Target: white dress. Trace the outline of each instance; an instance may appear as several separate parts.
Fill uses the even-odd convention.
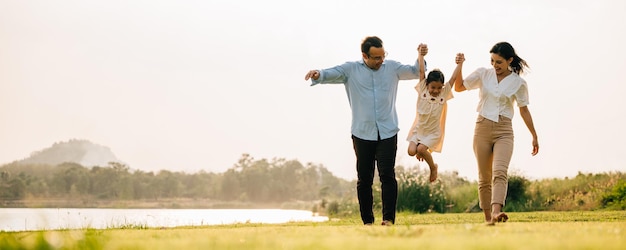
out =
[[[426,87],[425,80],[421,80],[415,87],[418,94],[415,119],[407,137],[407,141],[412,141],[418,144],[423,144],[429,147],[430,152],[441,152],[445,130],[445,125],[447,106],[447,101],[453,98],[451,82],[446,83],[443,88],[441,93],[436,97],[431,96]]]

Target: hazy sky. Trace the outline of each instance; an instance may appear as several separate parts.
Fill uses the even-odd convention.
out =
[[[439,68],[449,77],[453,69],[455,52],[465,52],[465,76],[478,67],[489,67],[489,50],[496,42],[509,41],[532,68],[523,76],[529,84],[531,111],[539,137],[540,154],[531,157],[531,136],[517,111],[514,119],[515,149],[510,168],[532,179],[573,176],[580,172],[626,171],[624,160],[626,84],[622,73],[626,70],[626,2],[613,0],[513,1],[408,1],[320,0],[316,1],[250,0],[169,1],[147,0],[68,1],[0,0],[0,165],[24,158],[33,152],[70,139],[84,139],[107,146],[133,169],[222,172],[234,165],[243,153],[249,153],[256,159],[277,157],[321,164],[341,178],[355,179],[355,160],[350,137],[350,111],[344,88],[340,85],[311,86],[303,77],[308,70],[331,67],[347,61],[361,60],[360,43],[365,36],[376,35],[382,38],[390,59],[409,64],[415,63],[418,43],[427,43],[430,51],[426,58],[430,69]],[[433,155],[442,171],[458,171],[461,176],[475,181],[477,172],[471,145],[479,91],[457,93],[450,103],[443,153]],[[414,117],[416,94],[413,88],[415,81],[401,81],[397,103],[400,124],[398,164],[412,167],[418,162],[406,154],[406,135]]]

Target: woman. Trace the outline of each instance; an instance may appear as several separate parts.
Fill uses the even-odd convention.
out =
[[[479,172],[479,204],[484,213],[486,225],[493,225],[497,222],[506,222],[509,218],[502,210],[505,203],[508,181],[507,171],[513,150],[514,135],[511,122],[514,113],[513,102],[516,102],[519,108],[520,114],[532,136],[532,156],[536,155],[539,149],[537,136],[531,114],[528,108],[528,89],[525,80],[519,76],[528,66],[526,62],[516,54],[514,49],[508,42],[499,42],[490,51],[492,68],[479,68],[463,80],[461,72],[456,80],[455,91],[460,92],[467,90],[480,89],[480,99],[477,110],[479,114],[476,123],[473,146]]]

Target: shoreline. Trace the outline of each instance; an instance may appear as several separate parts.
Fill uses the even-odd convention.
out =
[[[315,201],[295,201],[279,203],[257,203],[234,201],[222,201],[207,199],[161,199],[139,200],[108,200],[86,199],[24,199],[22,200],[0,200],[0,208],[110,208],[139,209],[285,209],[314,210],[318,203]]]

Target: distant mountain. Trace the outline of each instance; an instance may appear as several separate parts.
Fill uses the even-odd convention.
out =
[[[40,164],[57,165],[66,162],[73,162],[81,165],[85,167],[100,166],[107,166],[109,162],[121,162],[112,152],[109,148],[104,146],[95,144],[87,140],[72,139],[66,142],[60,142],[54,143],[51,147],[31,153],[30,157],[14,162],[18,164]]]

